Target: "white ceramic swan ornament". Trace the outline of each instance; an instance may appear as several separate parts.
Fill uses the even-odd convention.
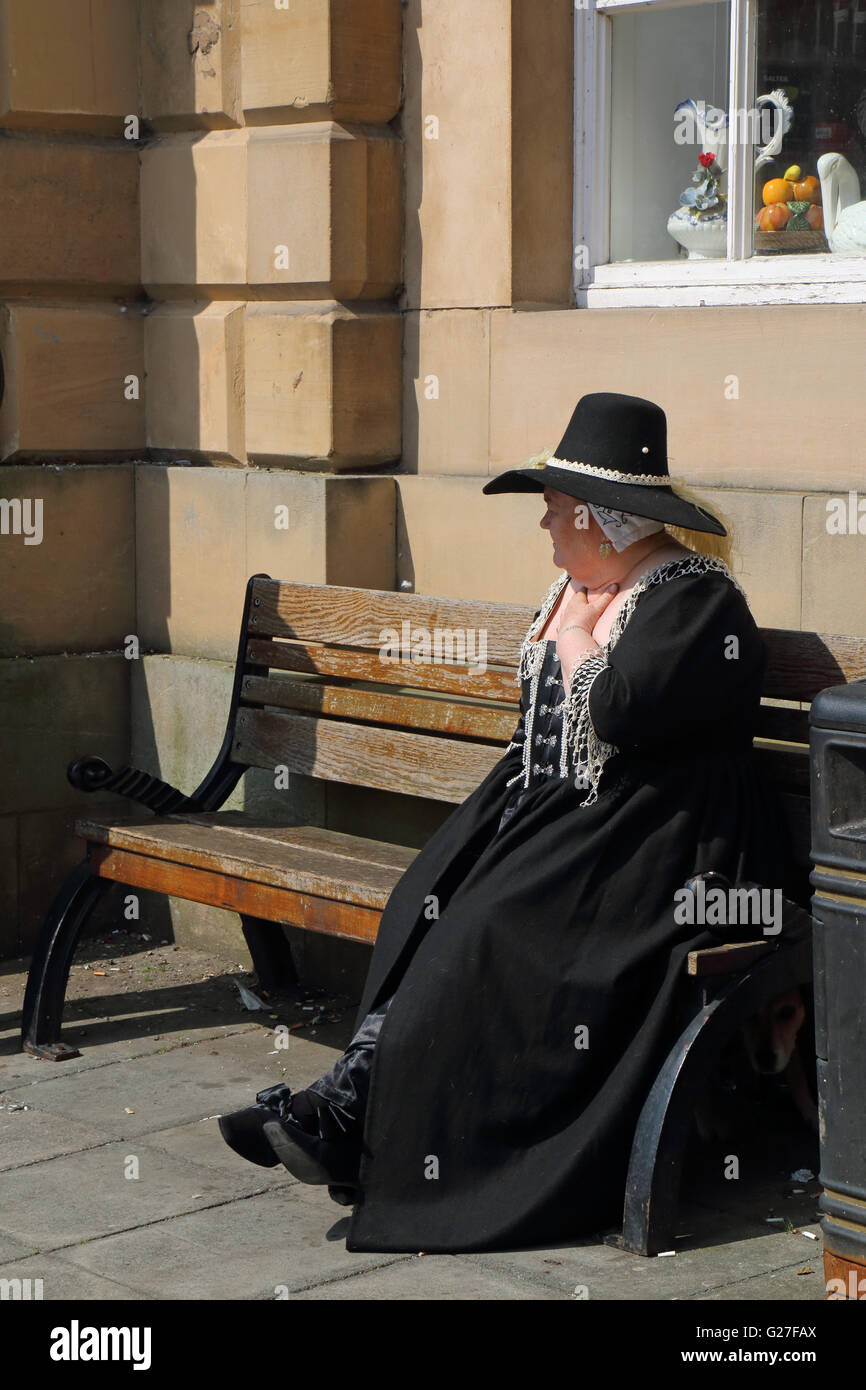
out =
[[[866,201],[860,201],[860,187],[858,175],[847,159],[839,153],[826,153],[817,160],[817,169],[821,184],[825,234],[831,252],[847,255],[866,255]]]

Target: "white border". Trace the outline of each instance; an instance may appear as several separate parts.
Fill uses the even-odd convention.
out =
[[[728,227],[728,255],[742,258],[699,261],[609,262],[611,42],[610,13],[643,8],[672,8],[702,0],[589,0],[587,7],[575,0],[574,185],[574,294],[577,307],[691,307],[727,305],[866,303],[866,257],[842,257],[831,253],[755,255],[752,251],[749,200],[739,199],[740,215]],[[731,0],[731,91],[746,109],[754,97],[753,47],[756,6],[753,0]],[[733,147],[729,164],[732,182],[748,184],[748,146]]]

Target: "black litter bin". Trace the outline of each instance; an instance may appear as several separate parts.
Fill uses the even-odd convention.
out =
[[[866,1007],[866,679],[823,690],[812,703],[810,717],[812,899],[815,1020],[821,1155],[822,1212],[828,1297],[866,1299],[866,1029],[863,1024]]]

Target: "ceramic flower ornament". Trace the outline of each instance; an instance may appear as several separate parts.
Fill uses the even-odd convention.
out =
[[[727,172],[729,124],[728,114],[703,102],[689,99],[678,104],[674,112],[675,122],[680,131],[694,128],[701,147],[697,168],[692,176],[693,187],[687,187],[680,196],[680,207],[668,218],[667,231],[685,249],[689,259],[724,258],[727,246]],[[780,150],[784,136],[793,121],[793,112],[785,92],[780,88],[755,98],[755,111],[769,105],[776,113],[772,138],[755,152],[755,169],[772,160]],[[734,138],[743,138],[743,133],[735,128]]]

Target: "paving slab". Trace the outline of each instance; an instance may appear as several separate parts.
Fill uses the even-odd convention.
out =
[[[98,1128],[130,1137],[183,1124],[251,1105],[258,1090],[285,1080],[299,1090],[328,1070],[339,1050],[316,1039],[291,1037],[288,1049],[275,1050],[273,1034],[256,1028],[221,1039],[213,1038],[184,1047],[170,1047],[147,1058],[119,1061],[107,1066],[35,1077],[31,1085],[16,1081],[5,1092],[6,1098],[23,1102],[44,1113],[73,1118],[84,1116]]]
[[[122,1061],[134,1060],[164,1053],[165,1051],[215,1039],[226,1039],[245,1032],[260,1033],[265,1031],[264,1024],[247,1022],[230,1025],[201,1022],[191,1026],[186,1024],[173,1030],[155,1030],[152,1020],[142,1018],[140,1037],[107,1038],[98,1042],[91,1034],[91,1030],[63,1029],[62,1038],[66,1044],[82,1048],[81,1056],[60,1062],[46,1060],[20,1049],[20,1024],[0,1037],[0,1088],[63,1078],[81,1072],[97,1069]]]
[[[279,993],[266,1001],[264,1010],[245,1010],[236,987],[240,984],[255,992],[258,987],[253,973],[206,953],[124,931],[79,943],[69,978],[62,1036],[64,1041],[82,1049],[82,1056],[58,1064],[20,1051],[21,1012],[29,962],[23,959],[0,964],[0,1088],[9,1074],[15,1079],[32,1079],[34,1071],[61,1070],[64,1074],[163,1050],[166,1045],[176,1046],[248,1030],[264,1032],[278,1020],[293,1026],[309,1023],[316,1015],[340,1018],[344,1026],[335,1039],[341,1051],[350,1036],[356,1006],[345,997],[311,993],[306,1000]]]
[[[197,1165],[135,1142],[135,1138],[9,1171],[3,1177],[3,1220],[5,1229],[16,1240],[39,1249],[55,1249],[113,1231],[132,1229],[179,1213],[245,1196],[263,1188],[257,1167],[247,1164],[246,1170],[231,1175],[215,1168]],[[139,1178],[126,1177],[131,1158],[137,1158]]]
[[[280,1163],[270,1169],[251,1165],[227,1145],[220,1134],[216,1118],[208,1118],[148,1134],[140,1146],[152,1150],[160,1150],[204,1168],[212,1168],[234,1175],[255,1173],[259,1185],[282,1186],[296,1181]]]
[[[76,1267],[57,1255],[43,1254],[34,1256],[8,1263],[0,1263],[0,1279],[42,1279],[42,1301],[78,1300],[103,1301],[134,1300],[138,1301],[146,1297],[121,1282],[108,1279]]]
[[[95,1147],[117,1138],[117,1133],[65,1116],[61,1119],[33,1108],[12,1112],[0,1110],[0,1172],[30,1164],[35,1164],[50,1158]]]
[[[583,1284],[590,1299],[672,1299],[687,1298],[764,1277],[769,1272],[788,1265],[811,1266],[820,1273],[823,1269],[820,1239],[812,1242],[804,1237],[776,1233],[734,1242],[722,1242],[689,1250],[678,1244],[675,1255],[647,1258],[618,1251],[602,1244],[552,1248],[547,1250],[469,1254],[461,1257],[483,1268],[514,1276],[520,1273],[566,1293]],[[824,1297],[823,1274],[819,1280],[797,1282],[797,1297]],[[803,1290],[813,1287],[811,1296]]]
[[[34,1252],[33,1247],[25,1245],[9,1235],[6,1231],[0,1230],[0,1267],[5,1262],[27,1257]]]
[[[290,1292],[386,1264],[403,1262],[406,1256],[348,1252],[345,1247],[347,1223],[343,1210],[329,1200],[326,1189],[295,1184],[139,1229],[87,1242],[64,1251],[64,1258],[76,1266],[105,1278],[126,1282],[150,1299],[261,1299],[282,1297],[283,1288]]]
[[[824,1277],[822,1252],[819,1248],[816,1255],[800,1263],[764,1272],[749,1279],[732,1283],[717,1291],[694,1296],[694,1301],[723,1301],[738,1300],[761,1301],[826,1301],[827,1296]],[[794,1319],[787,1315],[784,1320],[790,1324]],[[808,1315],[804,1314],[804,1322],[808,1322]],[[812,1273],[800,1272],[807,1270]]]
[[[290,1295],[292,1301],[350,1300],[355,1301],[447,1301],[460,1300],[483,1301],[503,1300],[520,1301],[566,1301],[571,1295],[554,1288],[546,1288],[516,1273],[508,1275],[467,1263],[457,1255],[410,1256],[406,1261],[298,1291]]]

